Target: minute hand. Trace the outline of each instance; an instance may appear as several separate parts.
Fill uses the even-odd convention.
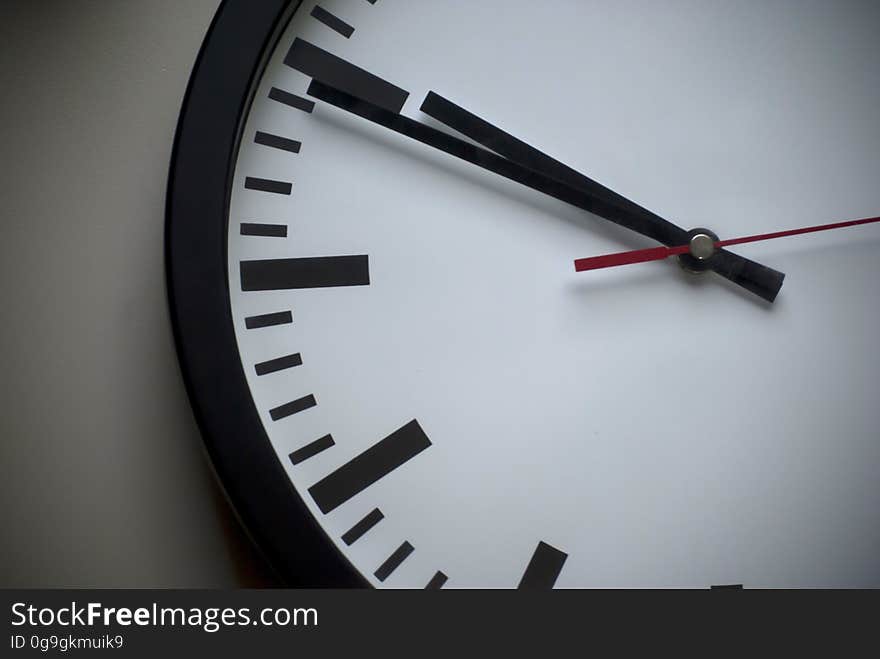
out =
[[[637,204],[520,140],[434,92],[429,92],[420,108],[422,112],[500,155],[508,159],[606,200],[645,218],[657,226],[656,239],[667,246],[686,244],[689,238],[687,231]],[[719,250],[705,263],[709,268],[733,282],[771,302],[775,299],[785,276],[777,271],[730,252]]]
[[[664,227],[641,214],[507,159],[488,150],[452,136],[426,125],[378,106],[372,103],[325,84],[315,78],[307,89],[309,95],[403,135],[521,184],[614,222],[660,242],[670,239]],[[771,301],[775,297],[758,286],[754,292]]]

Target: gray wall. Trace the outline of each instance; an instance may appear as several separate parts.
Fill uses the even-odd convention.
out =
[[[9,1],[0,3],[0,147],[2,227],[0,357],[2,372],[0,404],[0,586],[90,586],[221,587],[268,584],[269,575],[239,528],[213,479],[190,411],[176,361],[166,302],[163,263],[164,195],[173,133],[188,75],[218,0]]]

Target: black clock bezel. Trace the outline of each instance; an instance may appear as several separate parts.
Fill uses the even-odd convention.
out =
[[[357,587],[370,585],[346,559],[315,520],[290,481],[270,443],[253,402],[238,352],[231,315],[227,266],[227,228],[232,179],[244,121],[268,58],[285,28],[302,0],[223,0],[209,28],[189,79],[175,135],[166,197],[165,264],[170,314],[179,360],[189,399],[215,472],[238,517],[284,583],[305,587]]]

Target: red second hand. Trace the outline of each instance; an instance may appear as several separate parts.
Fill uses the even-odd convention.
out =
[[[664,259],[673,256],[687,253],[691,250],[689,245],[671,247],[659,247],[623,252],[601,256],[578,259],[574,261],[576,272]],[[784,231],[750,236],[713,242],[715,249],[733,245],[760,241],[796,235],[862,225],[871,223],[880,222],[880,217],[873,217],[864,219],[854,220]]]

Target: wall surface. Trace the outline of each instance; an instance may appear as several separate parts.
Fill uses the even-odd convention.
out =
[[[0,281],[3,321],[0,325],[0,466],[0,586],[223,587],[266,585],[272,579],[234,520],[211,472],[188,404],[176,360],[166,301],[163,261],[164,198],[173,134],[188,76],[218,2],[214,0],[3,1],[0,5],[0,151],[2,219]]]

